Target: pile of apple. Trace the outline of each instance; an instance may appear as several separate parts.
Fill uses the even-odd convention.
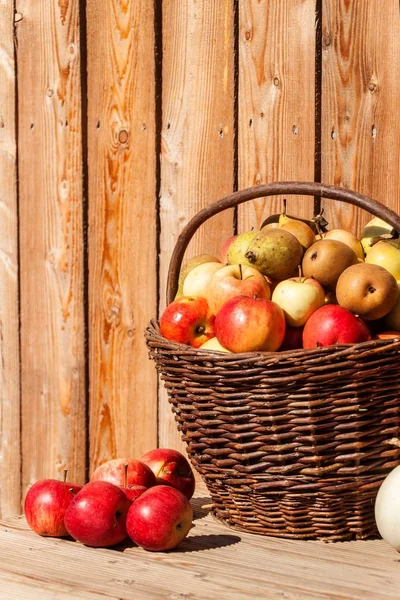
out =
[[[176,547],[187,535],[192,526],[193,513],[190,501],[195,489],[194,474],[188,461],[181,453],[173,449],[159,448],[148,452],[139,459],[131,458],[119,458],[105,462],[93,472],[88,483],[82,486],[66,481],[67,475],[65,471],[64,481],[45,479],[37,481],[27,492],[24,505],[26,519],[32,530],[43,536],[61,537],[70,536],[84,545],[95,547],[109,547],[120,543],[129,537],[136,545],[150,551],[165,551]]]
[[[192,258],[181,267],[177,296],[165,309],[160,318],[160,332],[165,338],[200,349],[234,353],[301,349],[309,349],[337,344],[350,344],[377,338],[400,338],[400,238],[390,225],[376,217],[368,221],[359,238],[345,229],[328,229],[327,224],[320,216],[310,221],[288,216],[285,211],[270,222],[266,221],[259,230],[247,231],[231,237],[222,245],[220,258],[204,254]]]

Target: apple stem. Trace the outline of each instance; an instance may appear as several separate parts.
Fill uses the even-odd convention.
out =
[[[123,487],[126,488],[127,488],[128,472],[128,464],[127,462],[124,466],[124,476]]]
[[[63,472],[64,473],[63,478],[63,482],[65,483],[67,479],[68,469],[64,469]]]
[[[243,279],[242,266],[243,265],[239,264],[240,277],[241,281]]]

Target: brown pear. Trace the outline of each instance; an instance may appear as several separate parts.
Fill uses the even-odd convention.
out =
[[[354,251],[345,244],[337,240],[323,239],[317,241],[308,248],[303,257],[302,265],[303,275],[306,277],[312,277],[318,281],[327,291],[335,291],[337,281],[342,272],[350,266],[358,262],[358,258]]]
[[[394,276],[381,266],[367,263],[358,263],[347,268],[339,277],[336,288],[336,295],[339,305],[358,315],[365,320],[373,320],[382,318],[390,312],[396,303],[398,292],[398,287]]]
[[[301,221],[290,219],[285,222],[281,225],[281,229],[285,230],[293,234],[298,240],[305,250],[309,248],[316,240],[315,232],[305,223]]]

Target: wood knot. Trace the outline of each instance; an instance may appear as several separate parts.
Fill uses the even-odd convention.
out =
[[[122,144],[123,144],[127,143],[129,136],[128,132],[124,129],[120,131],[118,135],[118,141]]]

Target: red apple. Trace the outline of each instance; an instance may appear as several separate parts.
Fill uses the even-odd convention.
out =
[[[226,240],[222,246],[221,251],[221,263],[224,264],[228,264],[228,260],[227,256],[229,248],[232,242],[236,239],[237,235],[233,235]]]
[[[218,312],[215,321],[215,330],[216,336],[224,348],[236,353],[258,351],[276,351],[282,343],[284,338],[286,325],[283,311],[275,302],[262,298],[252,298],[244,296],[237,296],[224,304]]]
[[[287,325],[291,327],[296,327],[303,326],[313,312],[324,305],[325,301],[325,291],[321,284],[313,278],[299,277],[294,277],[281,281],[275,288],[272,295],[272,300],[280,306],[284,312]]]
[[[322,307],[313,313],[304,326],[303,335],[303,348],[307,349],[338,344],[348,344],[366,341],[371,339],[370,330],[363,321],[348,310],[338,305],[330,304]]]
[[[197,296],[193,297],[189,296],[182,296],[175,300],[166,307],[161,316],[160,321],[160,331],[163,337],[169,340],[189,345],[195,348],[199,347],[206,341],[214,336],[214,323],[215,317],[210,310],[207,301],[204,297]]]
[[[128,535],[138,546],[150,551],[162,551],[169,550],[177,546],[187,535],[192,526],[193,512],[190,502],[187,497],[178,490],[170,486],[160,485],[150,489],[139,497],[131,506],[128,513],[126,524]]]
[[[24,506],[24,510],[27,521],[32,530],[42,536],[61,537],[69,535],[64,523],[64,518],[66,510],[76,494],[81,490],[82,486],[65,481],[50,479],[44,479],[36,482],[28,491],[25,498]]]
[[[149,466],[155,475],[158,484],[167,484],[179,490],[189,499],[192,497],[195,489],[195,480],[193,472],[189,462],[183,454],[176,450],[167,448],[156,448],[144,454],[140,460]]]
[[[139,460],[134,458],[117,458],[106,462],[99,466],[91,475],[90,481],[95,481],[97,480],[106,481],[118,486],[130,487],[134,485],[140,485],[149,488],[156,484],[156,479],[151,469]],[[126,481],[125,480],[125,465],[127,465]]]
[[[303,327],[288,327],[287,325],[284,339],[279,349],[280,351],[287,350],[299,349],[303,348]]]
[[[140,485],[134,485],[130,487],[126,487],[120,486],[122,490],[130,501],[133,502],[142,494],[148,489],[150,489]]]
[[[65,525],[68,532],[74,539],[88,546],[99,547],[107,547],[115,545],[121,542],[127,537],[126,524],[126,518],[130,506],[135,504],[130,501],[120,487],[106,481],[90,481],[76,495],[71,502],[65,514]]]
[[[252,267],[238,264],[240,265],[228,265],[215,272],[208,285],[206,293],[206,297],[211,311],[216,315],[218,311],[227,301],[236,296],[244,296],[265,298],[269,300],[271,296],[270,288],[264,275]]]

